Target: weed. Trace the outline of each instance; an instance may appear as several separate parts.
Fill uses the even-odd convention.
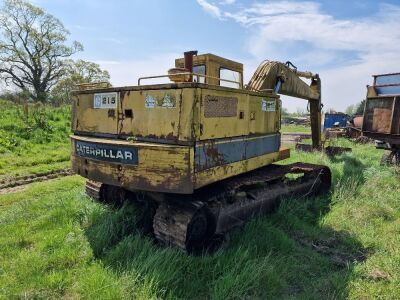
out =
[[[8,102],[0,100],[0,106],[1,110],[0,119],[0,177],[22,175],[42,172],[66,168],[69,164],[69,141],[68,136],[70,132],[69,124],[70,122],[70,108],[66,106],[65,107],[55,108],[43,106],[38,107],[30,106],[26,109],[21,106]]]

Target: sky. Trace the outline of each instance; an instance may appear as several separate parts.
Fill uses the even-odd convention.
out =
[[[70,33],[70,39],[80,41],[85,50],[73,57],[96,62],[109,71],[113,86],[136,85],[139,76],[166,74],[167,70],[174,66],[174,59],[187,50],[197,50],[201,53],[211,53],[244,63],[244,82],[248,81],[258,65],[265,59],[285,62],[289,60],[301,70],[319,73],[322,81],[322,100],[326,108],[333,108],[339,111],[365,98],[367,84],[372,84],[372,74],[400,72],[400,0],[375,1],[327,0],[314,1],[220,0],[112,0],[30,0],[35,4],[61,20]],[[283,105],[291,111],[306,107],[305,101],[284,97]]]

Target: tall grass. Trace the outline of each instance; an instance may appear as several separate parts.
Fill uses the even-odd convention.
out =
[[[57,169],[64,168],[69,165],[69,141],[68,136],[70,132],[70,107],[66,106],[56,108],[44,106],[31,105],[27,106],[17,105],[11,102],[4,101],[0,101],[0,177],[42,172]]]

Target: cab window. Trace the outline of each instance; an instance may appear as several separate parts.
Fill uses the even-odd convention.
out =
[[[224,80],[220,80],[220,86],[240,89],[240,85],[239,83],[241,79],[240,74],[239,72],[224,68],[220,68],[220,72],[219,77],[222,79],[231,80],[229,81],[234,81],[238,82],[238,83],[223,81]]]
[[[198,74],[205,75],[206,68],[205,65],[196,65],[198,66],[193,66],[193,73]],[[205,83],[205,77],[198,77],[194,75],[193,78],[193,82]]]

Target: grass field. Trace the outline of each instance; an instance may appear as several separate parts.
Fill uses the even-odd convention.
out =
[[[61,169],[69,167],[69,152],[70,152],[68,135],[70,131],[70,108],[66,106],[58,108],[35,106],[30,105],[27,114],[22,105],[16,105],[10,102],[0,100],[0,178],[39,173],[49,171]]]
[[[318,153],[292,153],[292,158],[284,162],[299,161],[327,164],[333,172],[333,188],[329,194],[313,198],[284,200],[274,214],[258,218],[230,235],[227,243],[214,254],[201,257],[188,256],[175,250],[158,246],[150,238],[141,236],[135,229],[135,207],[129,204],[118,210],[93,202],[84,195],[84,180],[75,176],[30,185],[25,191],[0,196],[0,298],[40,299],[44,298],[131,299],[165,298],[200,299],[208,298],[215,299],[255,298],[270,299],[395,299],[399,297],[400,279],[400,175],[394,168],[379,166],[380,152],[371,145],[357,145],[342,140],[339,144],[353,147],[352,153],[330,158]]]
[[[311,129],[310,126],[296,125],[282,125],[281,128],[281,132],[284,133],[311,133]]]

